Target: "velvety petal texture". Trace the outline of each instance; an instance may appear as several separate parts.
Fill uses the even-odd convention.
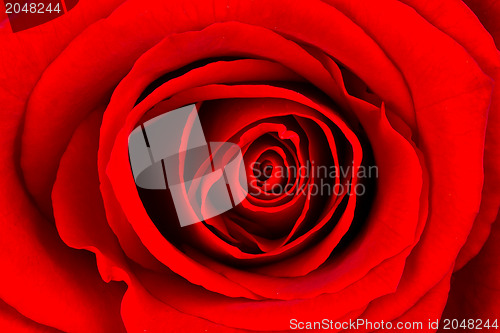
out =
[[[103,1],[81,0],[72,10],[45,24],[15,33],[5,27],[9,18],[0,16],[0,98],[2,102],[0,166],[0,261],[6,273],[0,277],[0,329],[5,331],[134,332],[289,332],[292,319],[307,322],[365,320],[395,324],[433,321],[445,319],[500,319],[498,256],[500,185],[499,3],[495,1],[337,0],[259,0]],[[133,137],[140,133],[145,163],[159,174],[154,187],[143,186],[134,166]],[[162,137],[153,137],[150,126],[185,109],[186,123],[160,131]],[[157,147],[168,147],[174,131],[180,132],[174,155],[157,157]],[[199,123],[205,142],[191,149]],[[213,212],[228,194],[229,209]],[[183,225],[186,215],[197,223]],[[354,332],[373,331],[365,327]]]

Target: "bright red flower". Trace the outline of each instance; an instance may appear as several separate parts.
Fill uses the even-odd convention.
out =
[[[429,319],[498,319],[500,312],[498,254],[500,187],[500,113],[498,36],[500,7],[497,3],[443,1],[269,1],[255,0],[217,1],[185,0],[176,2],[127,0],[101,2],[81,1],[69,12],[43,25],[14,33],[2,29],[0,56],[1,143],[0,262],[4,270],[0,283],[0,326],[5,330],[52,330],[91,332],[176,332],[289,331],[292,319],[303,322],[365,320],[373,322],[422,322],[426,329]],[[160,193],[136,187],[127,144],[133,130],[148,120],[189,104],[196,104],[207,142],[232,142],[241,149],[250,193],[235,209],[186,227],[180,227],[169,192]],[[334,176],[261,174],[265,171],[314,165],[342,171]],[[325,183],[344,192],[312,193]],[[274,193],[268,189],[279,185],[290,190]],[[376,177],[368,177],[359,170],[376,170]],[[359,184],[366,192],[355,192]]]

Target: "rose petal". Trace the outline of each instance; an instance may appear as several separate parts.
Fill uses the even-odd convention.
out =
[[[7,332],[17,332],[21,333],[34,332],[42,332],[53,333],[60,332],[59,330],[46,326],[44,326],[22,315],[3,301],[0,299],[0,330]]]
[[[430,2],[425,3],[417,1],[408,0],[404,1],[415,9],[431,23],[457,41],[472,55],[484,72],[497,82],[500,78],[500,56],[491,37],[471,11],[464,3],[452,1]],[[467,242],[461,250],[454,270],[460,269],[469,260],[478,253],[488,236],[491,224],[494,222],[499,209],[500,201],[500,194],[497,190],[500,186],[500,165],[498,161],[500,153],[500,140],[497,134],[500,123],[500,87],[495,84],[488,118],[485,147],[484,166],[485,174],[481,205],[479,212],[471,232],[468,237]],[[500,13],[500,6],[488,5],[484,2],[465,1],[470,4],[472,9],[479,13],[487,27],[496,24],[497,19],[490,20],[489,17],[495,18],[495,10]],[[486,12],[479,8],[488,8]],[[458,21],[462,23],[458,25],[454,23]],[[439,11],[440,15],[434,15]]]
[[[457,319],[482,319],[484,323],[489,318],[491,325],[496,318],[497,320],[500,313],[500,302],[498,301],[500,296],[500,269],[498,265],[498,255],[500,252],[500,219],[498,218],[492,226],[491,233],[487,241],[479,254],[460,270],[453,275],[450,294],[447,306],[442,318]]]
[[[500,28],[498,20],[498,16],[500,12],[500,5],[497,1],[493,0],[484,1],[472,0],[467,0],[463,2],[465,2],[473,11],[477,15],[481,22],[493,37],[498,48],[500,48]]]
[[[104,281],[114,280],[118,281],[123,280],[121,270],[128,268],[122,251],[146,267],[150,267],[158,269],[163,267],[149,252],[145,253],[142,247],[136,248],[130,242],[120,245],[107,222],[99,187],[97,168],[97,156],[100,126],[102,114],[98,112],[94,112],[79,126],[62,157],[52,195],[55,219],[59,234],[63,240],[68,246],[78,249],[86,249],[95,253],[98,259],[99,268]]]
[[[1,275],[0,284],[0,296],[24,315],[46,325],[55,327],[64,331],[85,331],[106,332],[110,330],[119,330],[122,326],[118,308],[123,291],[123,285],[117,283],[107,284],[103,282],[97,272],[93,255],[70,249],[60,241],[54,228],[40,216],[24,193],[20,184],[12,177],[4,180],[2,185],[11,190],[0,193],[3,197],[1,210],[5,212],[1,221],[3,231],[0,244],[2,251],[0,258],[2,267],[10,273]],[[4,162],[2,167],[4,174],[8,174],[8,162]],[[14,217],[16,224],[11,223]]]
[[[24,95],[25,90],[30,93],[35,89],[34,95],[35,99],[39,98],[43,105],[37,118],[31,123],[31,115],[26,115],[27,119],[24,125],[26,129],[23,139],[26,156],[21,154],[23,168],[26,172],[25,177],[28,187],[47,216],[51,215],[50,194],[51,186],[54,180],[59,158],[76,125],[62,121],[56,122],[57,116],[49,116],[57,112],[54,106],[59,104],[61,100],[67,100],[61,96],[72,94],[69,88],[79,83],[75,76],[74,67],[68,72],[51,71],[45,72],[48,67],[52,67],[54,60],[59,58],[62,51],[74,42],[75,37],[95,22],[109,15],[124,0],[112,0],[101,3],[98,7],[91,1],[81,0],[76,8],[72,9],[70,13],[39,26],[13,34],[2,34],[1,39],[2,48],[0,55],[3,64],[2,73],[8,81],[8,85],[2,85],[8,94],[15,98],[23,95],[22,102],[26,103],[34,97]],[[51,175],[46,178],[36,171],[43,170],[47,164],[52,166]],[[59,155],[53,159],[49,157],[52,147],[60,146]],[[73,112],[78,105],[74,99],[66,116],[73,117]],[[54,83],[63,77],[65,81],[61,86]],[[46,127],[55,126],[61,128],[60,132]],[[81,90],[76,90],[75,97],[82,96]],[[87,114],[91,112],[95,106],[86,110]],[[83,58],[94,62],[96,58]],[[56,79],[56,73],[64,73]],[[42,88],[46,83],[50,87],[46,89]],[[31,159],[31,153],[36,154],[35,158]],[[83,60],[81,56],[73,59]],[[67,138],[61,140],[63,133]],[[78,73],[84,74],[85,70]]]

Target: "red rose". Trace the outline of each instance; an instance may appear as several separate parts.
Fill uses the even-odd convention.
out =
[[[6,331],[31,330],[99,332],[180,332],[285,331],[311,327],[360,332],[393,327],[429,331],[460,324],[467,329],[491,329],[500,314],[498,254],[499,223],[495,223],[499,208],[499,96],[497,82],[499,66],[498,3],[440,1],[423,3],[416,1],[215,1],[148,2],[131,0],[105,3],[80,2],[71,11],[43,25],[15,33],[3,31],[1,46],[2,155],[1,246],[2,275],[0,327]],[[214,147],[210,159],[195,167],[188,151],[180,150],[173,165],[182,171],[176,176],[182,185],[201,174],[220,175],[193,187],[202,222],[183,226],[170,179],[160,191],[139,184],[130,142],[133,133],[144,133],[144,149],[169,178],[165,154],[156,159],[154,149],[168,143],[150,137],[149,123],[193,103],[207,143],[228,142],[242,154],[237,174],[217,173],[217,159],[227,166],[229,153]],[[212,216],[218,195],[228,190],[234,208]],[[188,145],[195,130],[192,124],[180,127],[182,144]],[[235,202],[234,183],[246,188],[248,195]],[[277,174],[279,170],[306,170],[303,174]],[[191,177],[183,171],[186,165],[193,169]],[[210,192],[220,183],[224,191]],[[335,173],[310,173],[317,169]]]

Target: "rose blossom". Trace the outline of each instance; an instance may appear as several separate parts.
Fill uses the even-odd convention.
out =
[[[81,0],[71,11],[45,24],[16,33],[2,32],[1,64],[2,140],[1,260],[3,264],[0,325],[5,331],[50,330],[93,332],[176,332],[289,331],[292,318],[302,322],[360,320],[398,323],[444,319],[497,319],[500,312],[498,264],[499,154],[498,33],[500,6],[496,2],[416,1],[197,1],[109,1],[97,3]],[[169,192],[157,192],[136,186],[127,143],[133,130],[161,115],[191,104],[196,106],[207,142],[232,142],[241,150],[251,193],[232,210],[181,228]],[[296,168],[311,163],[350,171],[334,177],[261,175],[249,165]],[[327,183],[352,189],[361,184],[368,192],[311,193],[311,189]],[[359,168],[377,167],[377,177],[359,177]],[[278,184],[288,192],[271,193],[266,187]],[[209,189],[202,189],[201,205],[206,208]]]

